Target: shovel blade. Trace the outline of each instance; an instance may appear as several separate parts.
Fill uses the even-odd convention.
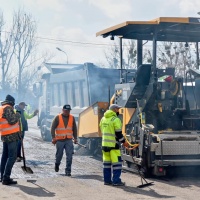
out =
[[[137,188],[142,188],[147,187],[155,184],[152,183],[154,182],[149,182],[151,183],[148,183],[137,186]]]
[[[33,172],[31,168],[29,167],[21,166],[23,167],[21,167],[25,174],[26,173],[33,174]]]

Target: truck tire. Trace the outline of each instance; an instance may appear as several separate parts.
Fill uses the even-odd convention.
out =
[[[80,137],[79,138],[79,143],[85,145],[87,142],[88,138]]]
[[[101,139],[97,138],[92,138],[90,139],[89,139],[86,145],[89,151],[93,156],[102,155],[101,144]]]
[[[49,143],[52,139],[51,135],[49,130],[47,130],[46,119],[43,119],[41,122],[40,131],[41,129],[41,136],[44,141],[49,141]]]
[[[39,115],[38,114],[38,118],[37,124],[40,128],[42,120],[45,119],[45,115],[44,112],[40,112],[42,113]]]
[[[95,150],[96,142],[94,139],[89,139],[87,143],[87,147],[89,151],[89,152],[93,154]]]

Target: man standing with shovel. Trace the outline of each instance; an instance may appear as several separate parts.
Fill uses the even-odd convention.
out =
[[[0,106],[0,129],[1,139],[3,143],[3,150],[1,160],[1,180],[3,185],[6,185],[17,184],[17,182],[10,178],[11,173],[12,169],[17,157],[17,146],[19,138],[18,136],[20,131],[19,124],[20,114],[14,112],[15,99],[10,95],[7,95],[5,101],[1,102],[2,106]]]

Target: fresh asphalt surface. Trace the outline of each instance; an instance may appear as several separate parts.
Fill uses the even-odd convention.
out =
[[[138,199],[174,199],[178,200],[199,199],[199,195],[200,179],[197,175],[200,173],[194,173],[194,170],[183,171],[177,170],[174,177],[156,178],[147,179],[148,182],[155,182],[151,187],[139,188],[136,187],[142,183],[140,177],[136,174],[125,172],[122,173],[122,180],[126,182],[126,186],[122,187],[104,186],[102,175],[102,164],[101,159],[92,157],[84,148],[78,148],[74,155],[72,170],[72,177],[68,177],[64,176],[65,166],[65,156],[64,156],[58,174],[54,170],[54,166],[55,146],[49,142],[42,141],[38,127],[36,125],[36,118],[29,120],[29,130],[25,136],[24,143],[27,166],[33,170],[33,174],[24,173],[21,167],[23,166],[23,162],[16,162],[13,168],[12,174],[12,178],[18,181],[18,184],[14,186],[5,186],[0,183],[0,199],[53,199],[92,200],[113,199],[117,200]],[[2,141],[0,144],[0,155],[2,151]]]

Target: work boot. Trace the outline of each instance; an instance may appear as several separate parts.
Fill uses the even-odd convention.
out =
[[[68,172],[64,175],[69,176],[71,176],[71,174],[72,173]]]
[[[9,179],[13,181],[13,179],[11,178]],[[0,182],[2,182],[2,179],[0,179]]]
[[[17,157],[16,162],[21,162],[21,158],[19,157]]]
[[[110,182],[104,182],[104,185],[112,185],[114,183]]]
[[[4,180],[3,179],[2,184],[5,185],[17,184],[17,181],[12,180],[14,179],[9,179],[8,180]]]
[[[23,160],[23,157],[21,156],[18,157],[22,160]]]
[[[58,172],[59,170],[59,164],[55,164],[55,172]]]
[[[113,183],[113,186],[125,186],[125,182],[120,182],[118,183]]]

